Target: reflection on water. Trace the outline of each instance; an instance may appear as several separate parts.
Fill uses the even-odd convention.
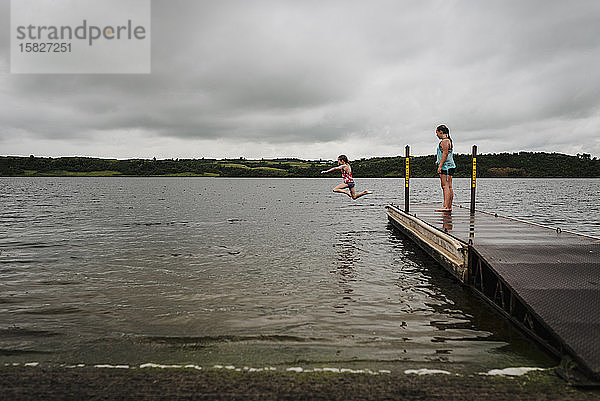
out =
[[[453,228],[452,215],[452,211],[448,211],[446,212],[442,212],[441,216],[442,218],[442,227],[445,232],[450,232]]]
[[[357,255],[356,248],[356,242],[352,237],[352,232],[342,233],[340,239],[334,244],[337,254],[337,259],[334,264],[335,270],[331,272],[337,276],[341,291],[341,299],[339,303],[334,306],[336,313],[346,313],[346,308],[350,302],[354,301],[351,296],[354,291],[352,287],[352,283],[357,281],[357,275],[354,269],[354,264],[360,262]]]
[[[469,244],[473,244],[475,235],[475,216],[474,214],[470,214],[469,219]]]
[[[0,224],[3,235],[0,239],[0,361],[51,361],[59,363],[160,363],[301,364],[324,364],[343,361],[390,368],[402,363],[449,363],[464,367],[547,366],[551,360],[443,271],[430,257],[395,231],[387,222],[384,204],[403,201],[403,181],[391,179],[362,179],[376,194],[354,201],[330,192],[335,179],[69,178],[0,178]],[[496,186],[479,183],[479,197],[494,193],[493,210],[526,219],[533,211],[529,204],[514,203],[514,193],[501,200]],[[561,217],[581,228],[593,231],[599,215],[591,195],[585,214],[572,213],[573,196]],[[439,189],[434,180],[412,180],[415,201],[437,200]],[[455,180],[455,200],[468,203],[469,181]],[[599,181],[580,181],[578,191],[584,203]],[[507,190],[536,187],[533,181],[510,183]],[[446,215],[442,223],[451,231],[452,215]],[[508,204],[518,214],[500,210]],[[556,198],[566,200],[567,196],[557,192]]]

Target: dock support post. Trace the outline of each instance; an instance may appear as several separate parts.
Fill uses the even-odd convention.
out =
[[[410,154],[410,149],[409,145],[406,145],[405,150],[405,197],[404,195],[405,201],[405,213],[409,214],[409,191],[410,171],[410,159],[409,152]]]
[[[472,173],[471,190],[471,194],[470,213],[473,214],[475,213],[475,205],[476,183],[476,170],[477,146],[473,144],[472,153]]]

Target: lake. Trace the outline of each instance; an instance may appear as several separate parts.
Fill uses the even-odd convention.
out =
[[[248,367],[356,367],[380,370],[435,367],[465,374],[512,366],[551,367],[558,363],[447,274],[435,261],[390,226],[383,206],[389,202],[403,203],[403,179],[357,179],[357,190],[371,189],[376,192],[355,201],[330,191],[340,179],[117,178],[18,178],[0,178],[0,363],[83,364],[118,364],[134,366],[145,363]],[[477,208],[600,237],[600,208],[597,201],[600,185],[599,179],[479,179]],[[438,179],[412,179],[410,198],[414,202],[442,201]],[[470,179],[455,179],[455,202],[469,205]]]

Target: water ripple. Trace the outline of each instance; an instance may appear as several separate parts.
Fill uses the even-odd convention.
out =
[[[393,230],[387,221],[383,204],[403,199],[402,179],[360,179],[359,185],[375,190],[375,195],[354,201],[330,191],[339,181],[330,179],[60,178],[0,178],[4,193],[0,222],[6,235],[0,240],[0,320],[24,329],[0,326],[0,356],[11,362],[30,353],[53,352],[52,356],[72,363],[115,360],[128,364],[140,359],[166,362],[176,354],[187,360],[236,362],[240,355],[264,362],[321,361],[438,361],[468,363],[489,363],[492,367],[510,363],[547,363],[545,354],[501,322],[493,312],[455,282],[424,252]],[[577,198],[561,190],[560,183],[527,180],[481,181],[478,188],[481,208],[597,234],[600,212],[594,204],[599,180],[577,182]],[[414,180],[414,198],[416,202],[440,198],[437,180]],[[455,182],[456,202],[468,203],[469,179]],[[558,209],[548,205],[541,193],[553,193]],[[536,184],[542,189],[536,200]]]

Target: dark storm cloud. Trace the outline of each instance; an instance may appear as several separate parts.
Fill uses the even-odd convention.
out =
[[[12,135],[25,135],[31,139],[75,140],[93,138],[99,150],[104,146],[97,133],[135,130],[150,138],[179,138],[183,140],[213,140],[271,144],[284,152],[287,144],[296,146],[348,142],[369,156],[385,151],[396,155],[406,142],[414,145],[417,152],[429,152],[432,126],[445,121],[465,143],[483,143],[493,151],[540,150],[575,152],[581,149],[600,155],[600,144],[592,128],[600,122],[600,78],[595,72],[599,59],[600,3],[592,0],[567,3],[560,1],[421,1],[363,1],[157,1],[152,2],[152,75],[8,75],[8,32],[2,30],[0,59],[1,81],[0,142]],[[8,26],[8,0],[0,1],[2,24]]]

